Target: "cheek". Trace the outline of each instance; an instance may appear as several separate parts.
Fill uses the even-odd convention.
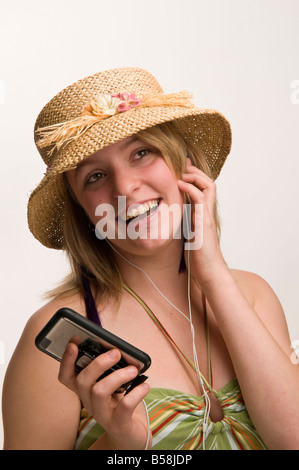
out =
[[[177,182],[177,177],[175,174],[174,170],[171,170],[165,161],[161,158],[161,159],[157,160],[155,164],[147,171],[147,175],[150,179],[150,180],[155,182],[155,184],[165,192],[169,193],[169,192],[173,193],[174,192],[179,193]]]
[[[95,214],[97,206],[104,203],[103,198],[99,198],[99,196],[95,194],[91,195],[89,195],[85,197],[81,204],[83,208],[92,222],[95,223],[98,219]]]
[[[71,170],[66,175],[69,188],[78,204],[80,205],[89,216],[94,215],[96,207],[103,202],[104,195],[99,193],[98,191],[89,191],[81,189],[81,184],[77,183],[74,174],[75,170]]]
[[[94,223],[95,223],[96,218],[95,214],[97,206],[102,203],[103,203],[103,200],[98,194],[90,192],[88,194],[88,192],[83,195],[78,193],[77,197],[77,201],[82,208],[85,212],[89,219]]]
[[[168,171],[165,171],[164,174],[161,174],[161,179],[159,179],[160,184],[161,188],[164,192],[165,193],[169,203],[176,203],[181,205],[184,201],[184,197],[182,193],[179,189],[177,182],[177,176],[168,169]]]

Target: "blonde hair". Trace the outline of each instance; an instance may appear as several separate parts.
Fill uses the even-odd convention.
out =
[[[110,298],[119,299],[122,287],[122,279],[109,244],[104,240],[98,239],[90,227],[90,223],[88,218],[73,196],[67,183],[67,179],[63,178],[68,189],[66,192],[64,228],[64,249],[70,261],[71,272],[58,287],[48,293],[48,298],[60,297],[83,293],[82,276],[83,272],[95,289],[97,297],[102,303]],[[211,177],[210,169],[201,151],[196,147],[187,147],[185,141],[172,123],[166,123],[141,131],[137,135],[139,139],[157,149],[168,165],[172,168],[179,177],[184,170],[187,155],[193,164]],[[218,234],[220,238],[220,226],[216,203],[215,202],[214,217]]]

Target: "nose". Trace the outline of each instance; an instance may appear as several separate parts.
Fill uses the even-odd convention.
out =
[[[118,169],[113,175],[112,180],[111,178],[112,190],[113,195],[116,199],[119,196],[124,196],[128,197],[137,190],[140,186],[140,179],[136,172],[132,169],[123,167]]]

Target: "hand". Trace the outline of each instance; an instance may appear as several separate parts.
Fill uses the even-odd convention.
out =
[[[182,180],[178,180],[178,185],[179,189],[189,196],[191,204],[191,230],[195,237],[189,245],[189,256],[186,249],[185,251],[186,264],[191,270],[191,274],[201,285],[214,279],[216,271],[220,268],[226,268],[221,252],[219,244],[214,216],[214,210],[216,198],[216,186],[213,180],[196,167],[192,165],[187,157],[186,166],[186,171],[182,176]],[[190,265],[188,266],[188,256]]]
[[[126,395],[113,393],[120,386],[136,377],[138,372],[133,365],[113,372],[101,380],[97,382],[98,377],[120,360],[121,356],[120,351],[116,349],[111,350],[97,357],[77,375],[75,371],[75,363],[78,353],[78,347],[70,342],[62,358],[59,376],[59,381],[77,394],[87,410],[106,432],[106,439],[111,449],[144,449],[148,434],[147,422],[142,401],[150,389],[145,383],[136,387]]]

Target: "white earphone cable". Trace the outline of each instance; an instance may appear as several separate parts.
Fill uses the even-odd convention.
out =
[[[199,367],[197,354],[196,347],[195,336],[195,332],[192,320],[191,296],[190,289],[191,289],[190,268],[190,251],[189,249],[187,254],[188,262],[188,300],[189,318],[192,338],[194,363],[198,379],[203,391],[205,402],[205,407],[203,423],[203,448],[205,451],[205,441],[208,424],[210,412],[211,404],[210,399],[206,390]]]
[[[146,276],[149,281],[161,296],[174,308],[190,323],[190,327],[192,339],[193,351],[193,356],[194,364],[196,371],[197,377],[203,391],[205,402],[205,409],[203,423],[203,448],[205,451],[205,441],[209,418],[210,410],[211,406],[210,399],[206,390],[199,367],[196,348],[195,341],[195,331],[192,320],[191,296],[190,291],[191,287],[190,270],[188,268],[188,302],[189,318],[166,297],[155,284],[149,276],[144,270],[133,263],[126,258],[106,239],[107,242],[112,249],[125,261],[130,265],[140,271]],[[149,437],[149,418],[147,412],[148,426],[148,435],[147,440],[146,447],[147,449]],[[190,266],[190,250],[188,250],[188,266]],[[145,408],[147,413],[146,403],[144,403]]]

